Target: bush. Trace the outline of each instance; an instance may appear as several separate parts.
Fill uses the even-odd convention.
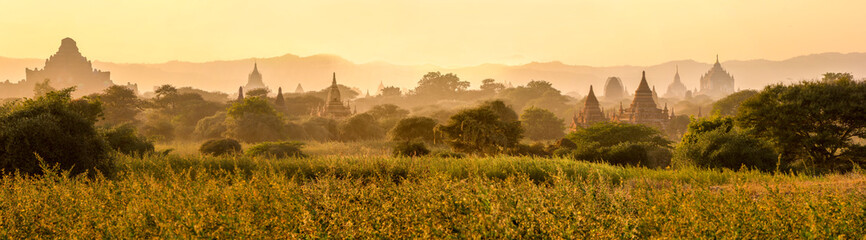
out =
[[[390,132],[391,138],[394,141],[412,141],[421,140],[429,143],[435,141],[434,129],[437,123],[434,119],[426,117],[411,117],[400,120]]]
[[[198,121],[195,128],[193,134],[200,139],[207,139],[220,138],[227,131],[225,123],[227,115],[225,112],[220,112],[215,115],[203,118]]]
[[[669,146],[670,142],[663,137],[659,131],[648,126],[616,123],[601,123],[577,131],[568,135],[567,138],[571,140],[575,147],[571,154],[574,159],[592,161],[601,161],[616,165],[643,166],[653,168],[663,168],[669,166],[672,155]],[[561,154],[565,150],[555,151]],[[563,144],[569,144],[563,141]]]
[[[227,138],[225,139],[218,139],[210,140],[202,144],[199,150],[200,153],[208,155],[212,155],[216,156],[234,154],[241,152],[242,148],[240,144],[237,140]]]
[[[384,135],[384,130],[379,125],[375,118],[371,115],[366,113],[361,113],[353,116],[347,119],[345,123],[341,127],[340,132],[342,141],[356,141],[377,139],[381,139]]]
[[[282,116],[271,106],[267,99],[256,97],[251,97],[235,103],[230,107],[227,113],[226,123],[227,135],[249,143],[256,142],[277,141],[285,139],[286,135],[285,126]]]
[[[103,134],[108,145],[112,149],[124,154],[130,155],[133,154],[140,156],[154,151],[154,144],[143,136],[138,135],[134,127],[128,124],[125,124],[117,127],[105,130]]]
[[[414,157],[423,156],[429,154],[430,150],[426,147],[424,143],[418,142],[402,142],[395,145],[392,152],[394,156],[405,156]]]
[[[301,147],[305,144],[301,142],[289,141],[284,141],[282,142],[266,142],[258,144],[249,148],[246,152],[247,155],[252,156],[267,156],[280,158],[295,157],[301,158],[307,156],[301,151]]]
[[[739,132],[733,131],[728,132],[723,129],[716,130],[697,135],[693,143],[687,142],[683,142],[676,148],[675,159],[676,165],[681,167],[690,165],[709,168],[726,168],[736,170],[742,166],[763,171],[771,171],[775,169],[777,164],[777,155],[767,142],[758,139]]]
[[[110,176],[114,173],[114,161],[108,156],[109,150],[107,145],[94,126],[101,113],[100,102],[84,99],[72,100],[71,95],[73,88],[68,88],[63,90],[48,92],[45,96],[6,104],[0,107],[0,169],[8,173],[18,171],[23,174],[41,174],[42,170],[38,156],[49,166],[56,166],[63,170],[68,170],[73,174],[86,172],[93,174],[97,171]]]
[[[544,144],[540,143],[535,143],[531,145],[522,144],[518,144],[517,147],[509,151],[508,154],[514,156],[521,156],[544,157],[549,157],[550,153],[545,149],[547,148]]]

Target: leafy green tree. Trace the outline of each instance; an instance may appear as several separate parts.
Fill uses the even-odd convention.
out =
[[[759,93],[754,90],[744,90],[732,94],[720,99],[713,104],[712,115],[733,116],[737,114],[737,110],[742,103],[747,99]]]
[[[394,141],[414,141],[435,142],[435,136],[434,129],[437,123],[434,119],[426,117],[411,117],[400,120],[394,128],[390,131],[391,139]]]
[[[383,104],[381,105],[377,105],[372,108],[366,112],[372,116],[377,119],[392,118],[396,118],[401,119],[405,117],[409,114],[409,111],[401,108],[399,106],[392,104]]]
[[[734,119],[731,117],[723,117],[713,117],[709,118],[699,119],[690,118],[690,122],[688,125],[687,132],[683,135],[682,142],[687,143],[693,143],[697,142],[699,136],[705,133],[713,131],[720,130],[726,133],[731,132],[734,128]]]
[[[257,97],[265,99],[267,99],[267,96],[270,92],[270,90],[266,88],[255,88],[257,89],[252,89],[248,90],[245,94],[246,97]]]
[[[525,131],[526,137],[534,141],[543,140],[558,139],[565,135],[564,131],[565,127],[562,119],[557,118],[553,113],[545,109],[532,107],[527,109],[526,109],[520,117],[521,123]]]
[[[569,134],[567,138],[573,142],[577,147],[572,153],[573,158],[581,160],[602,161],[617,165],[637,165],[651,167],[665,167],[669,165],[672,155],[669,147],[672,142],[663,137],[660,131],[644,125],[617,123],[598,123],[586,128],[582,128]]]
[[[792,85],[773,85],[765,87],[763,91],[742,103],[740,107],[737,122],[748,129],[750,133],[770,140],[780,153],[783,161],[801,160],[793,163],[814,173],[835,170],[843,171],[852,169],[852,164],[866,161],[863,156],[858,154],[866,146],[855,139],[866,139],[866,82],[853,80],[851,74],[839,74],[829,73],[820,81],[806,81]]]
[[[437,97],[448,97],[453,96],[457,93],[466,90],[470,85],[470,83],[465,81],[460,81],[459,77],[458,77],[452,73],[449,73],[444,75],[439,72],[429,72],[423,76],[421,80],[419,80],[418,85],[415,89],[415,93],[418,95]]]
[[[339,139],[340,135],[338,124],[334,119],[328,118],[316,117],[312,117],[301,123],[308,139],[319,141],[334,141]]]
[[[119,126],[104,130],[103,134],[110,148],[124,154],[130,155],[133,154],[140,156],[154,151],[154,147],[153,142],[138,134],[134,126],[130,124],[124,124]]]
[[[39,82],[34,85],[34,97],[38,97],[46,95],[46,93],[54,91],[56,91],[56,89],[50,85],[50,79],[46,79],[42,82]]]
[[[50,166],[56,166],[64,170],[70,170],[72,174],[78,174],[86,171],[92,174],[99,172],[110,176],[114,171],[114,163],[108,154],[109,150],[106,143],[94,126],[101,112],[100,102],[89,99],[72,100],[71,94],[74,88],[69,88],[58,91],[47,92],[44,96],[6,104],[0,107],[0,168],[7,173],[18,171],[24,174],[42,174],[39,157]]]
[[[735,130],[730,130],[723,127],[707,131],[702,131],[697,133],[693,133],[690,128],[691,141],[684,141],[679,144],[675,151],[675,160],[677,167],[688,166],[695,166],[709,168],[726,168],[734,170],[740,169],[743,166],[764,171],[771,171],[775,169],[777,165],[777,158],[774,151],[767,142],[748,135]]]
[[[305,144],[301,142],[287,141],[282,142],[266,142],[255,145],[251,147],[247,150],[246,154],[250,156],[266,156],[280,158],[285,158],[289,157],[302,158],[308,156],[301,151],[301,147]]]
[[[382,104],[374,106],[371,110],[369,110],[365,113],[367,113],[374,117],[379,124],[382,129],[387,132],[392,128],[402,119],[406,117],[409,113],[409,111],[401,108],[399,106],[392,104]]]
[[[340,134],[341,132],[341,140],[346,141],[356,141],[378,139],[382,138],[384,135],[384,131],[378,124],[373,116],[367,113],[355,115],[346,120],[346,121],[341,127]]]
[[[136,117],[142,110],[142,102],[132,89],[123,86],[115,85],[104,90],[104,92],[100,94],[96,94],[94,97],[102,102],[104,116],[102,123],[106,125],[117,125],[125,123],[137,123]]]
[[[217,112],[225,109],[225,104],[217,102],[206,101],[197,91],[190,91],[184,88],[182,92],[170,85],[164,85],[157,88],[155,97],[150,104],[150,110],[147,114],[145,125],[154,130],[158,129],[167,130],[171,124],[171,136],[168,137],[169,132],[161,131],[157,131],[162,135],[168,136],[165,140],[172,139],[177,136],[183,139],[188,139],[192,137],[196,126],[199,120],[209,116],[213,116]]]
[[[291,97],[286,98],[286,113],[291,116],[310,116],[312,111],[321,106],[325,104],[324,97],[320,98],[313,95],[304,94],[306,95]]]
[[[244,142],[259,142],[283,140],[286,135],[282,117],[270,104],[268,100],[258,97],[245,98],[243,102],[236,102],[227,110],[226,127],[228,136]]]
[[[482,79],[482,84],[480,87],[481,91],[488,93],[493,94],[497,93],[502,90],[505,89],[505,85],[501,83],[496,83],[494,79],[484,79],[483,81]]]
[[[519,121],[516,121],[516,115],[513,110],[509,112],[502,109],[494,109],[505,105],[500,101],[494,101],[476,108],[464,110],[452,116],[447,125],[436,127],[447,136],[447,141],[455,151],[467,153],[495,154],[500,153],[504,153],[518,146],[519,141],[522,137],[523,131]],[[503,114],[508,118],[513,118],[514,121],[503,120]]]
[[[215,139],[207,141],[200,146],[199,150],[200,154],[217,156],[237,154],[242,151],[242,145],[236,140],[227,138],[225,139]]]
[[[392,86],[390,86],[382,89],[381,94],[382,96],[389,97],[397,97],[402,96],[402,93],[400,88]]]
[[[226,112],[219,112],[212,116],[207,117],[203,118],[197,122],[196,127],[193,133],[197,138],[202,139],[211,139],[218,138],[222,137],[227,130],[225,124],[227,116]]]
[[[516,112],[510,107],[506,105],[503,101],[499,100],[495,100],[491,101],[486,101],[478,107],[482,108],[486,108],[494,111],[498,115],[500,120],[506,122],[514,122],[518,121],[518,116]]]

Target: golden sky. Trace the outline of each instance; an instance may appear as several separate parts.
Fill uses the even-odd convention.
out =
[[[866,1],[740,0],[672,0],[668,1],[626,0],[571,1],[451,0],[266,1],[184,0],[113,1],[0,0],[0,56],[44,59],[55,52],[63,36],[75,38],[85,56],[93,60],[132,63],[154,63],[174,60],[189,61],[204,61],[277,56],[289,53],[297,55],[334,54],[355,62],[383,61],[400,64],[434,64],[442,66],[463,66],[491,63],[517,64],[535,61],[561,61],[565,63],[598,66],[655,64],[671,60],[692,59],[710,63],[717,53],[725,59],[762,59],[779,60],[806,54],[828,52],[866,52]]]

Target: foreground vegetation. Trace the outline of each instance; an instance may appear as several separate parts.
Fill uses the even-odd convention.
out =
[[[53,169],[42,176],[6,175],[0,181],[0,238],[225,238],[326,237],[341,238],[364,237],[400,238],[483,237],[506,238],[618,238],[670,237],[675,238],[802,238],[857,237],[866,234],[866,180],[860,172],[841,175],[810,176],[780,173],[770,174],[753,171],[716,171],[695,169],[657,170],[634,167],[621,167],[562,159],[544,159],[509,157],[465,158],[460,159],[432,157],[404,158],[360,156],[353,157],[261,158],[244,156],[204,157],[189,155],[148,156],[141,158],[118,155],[118,172],[114,178],[74,176]]]

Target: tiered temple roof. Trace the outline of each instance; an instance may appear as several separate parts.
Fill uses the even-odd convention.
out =
[[[571,127],[573,131],[580,127],[587,127],[595,123],[606,121],[604,114],[601,110],[600,105],[594,93],[592,85],[590,86],[590,90],[583,107],[578,115],[573,117]]]
[[[679,99],[685,98],[686,93],[687,89],[685,85],[681,82],[681,80],[680,76],[678,72],[678,67],[677,65],[677,70],[673,81],[668,87],[666,92],[664,96],[667,98],[681,98]]]
[[[700,78],[700,90],[695,94],[703,94],[715,98],[720,98],[729,95],[734,92],[734,77],[724,70],[721,66],[717,55],[717,60],[711,69]]]
[[[40,83],[48,79],[54,87],[62,88],[74,86],[78,87],[77,92],[87,94],[101,91],[106,88],[114,85],[110,78],[110,72],[93,69],[91,62],[79,52],[76,42],[70,38],[64,38],[57,52],[45,60],[45,65],[43,69],[26,69],[26,81],[31,84]]]
[[[257,63],[254,63],[254,68],[252,72],[248,75],[248,81],[244,88],[248,90],[248,91],[256,89],[267,89],[262,80],[262,74],[258,71],[257,67]]]
[[[670,118],[667,107],[666,105],[664,109],[659,109],[653,97],[653,92],[650,88],[645,76],[645,72],[643,72],[641,81],[638,88],[635,93],[635,96],[629,108],[623,109],[621,105],[618,112],[613,115],[611,119],[612,121],[636,124],[642,124],[656,127],[663,130],[665,129]]]
[[[318,115],[322,117],[328,117],[341,118],[346,117],[352,114],[352,113],[348,104],[344,105],[341,99],[341,94],[338,86],[336,82],[336,77],[334,72],[331,86],[330,86],[325,106],[321,107],[318,112]]]

